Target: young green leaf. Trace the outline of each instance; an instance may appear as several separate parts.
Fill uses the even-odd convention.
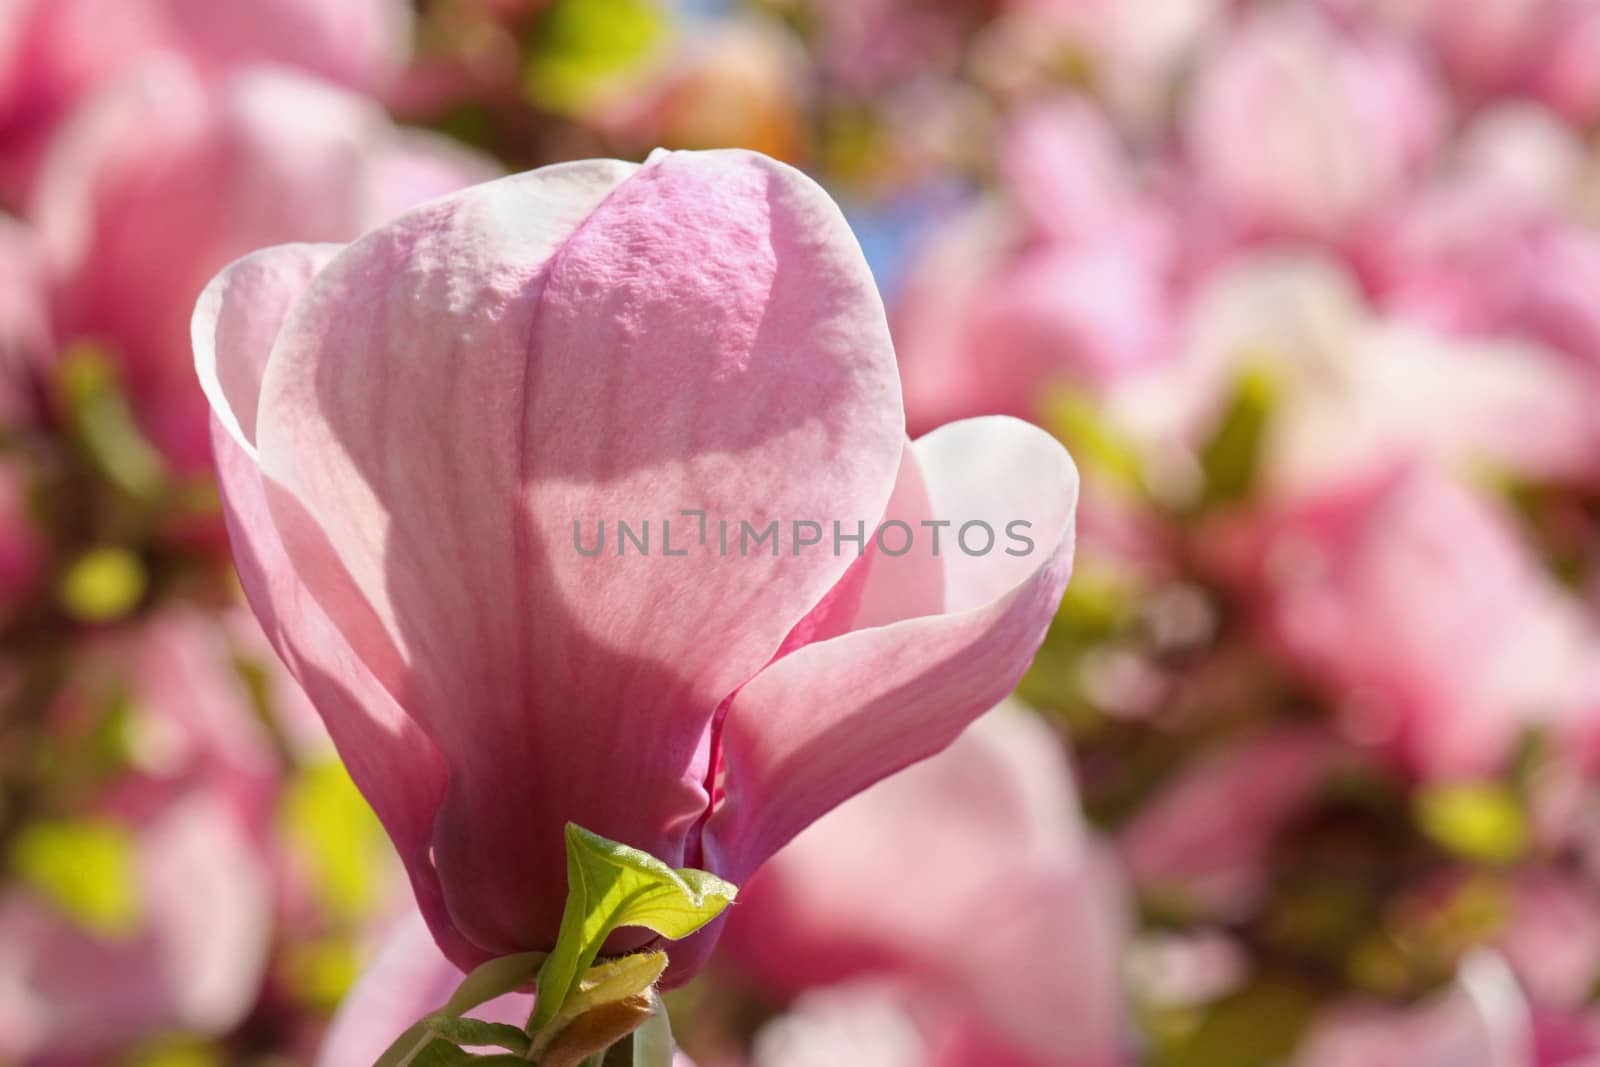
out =
[[[690,869],[674,870],[648,853],[608,840],[570,823],[566,827],[569,890],[557,942],[539,974],[539,995],[529,1029],[537,1033],[557,1016],[612,932],[621,927],[639,925],[673,941],[688,936],[716,918],[735,899],[736,887],[707,872]]]
[[[429,1029],[434,1033],[458,1045],[479,1047],[496,1046],[522,1056],[528,1051],[530,1044],[529,1036],[519,1028],[511,1025],[436,1013],[425,1020]]]
[[[520,990],[536,977],[546,958],[546,953],[535,952],[512,955],[488,961],[472,971],[463,981],[440,1012],[423,1019],[404,1032],[377,1061],[374,1067],[429,1067],[430,1063],[442,1067],[465,1062],[482,1064],[482,1057],[463,1060],[439,1059],[451,1054],[434,1046],[454,1047],[447,1036],[433,1025],[438,1019],[451,1018],[457,1023],[472,1023],[459,1017],[493,999]],[[503,1044],[497,1040],[487,1040],[473,1044]]]

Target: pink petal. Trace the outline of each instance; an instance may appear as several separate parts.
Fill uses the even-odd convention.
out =
[[[352,777],[388,831],[410,875],[424,913],[433,919],[441,944],[454,945],[464,959],[474,958],[444,918],[438,887],[427,853],[433,818],[444,789],[445,767],[432,743],[372,677],[303,586],[283,550],[268,510],[248,428],[254,426],[259,378],[283,317],[311,277],[337,253],[337,246],[292,245],[268,249],[231,265],[207,287],[196,309],[193,331],[197,370],[214,410],[213,436],[216,464],[237,570],[252,607],[281,658],[318,709]]]
[[[837,581],[850,561],[827,553],[661,556],[659,521],[698,506],[716,517],[876,523],[888,498],[903,434],[893,360],[871,276],[836,207],[799,172],[746,152],[661,154],[641,169],[604,161],[545,168],[436,201],[355,243],[314,280],[280,337],[264,382],[259,439],[273,516],[297,569],[359,656],[435,740],[453,772],[433,840],[451,912],[471,940],[492,953],[548,946],[562,906],[561,825],[567,818],[675,862],[704,808],[708,725],[715,707],[773,656],[785,636]],[[653,555],[584,557],[574,547],[574,528],[656,521]]]
[[[1016,420],[997,416],[952,424],[919,440],[907,457],[906,472],[919,468],[927,488],[931,516],[953,521],[940,544],[946,585],[943,612],[902,619],[808,645],[775,662],[740,690],[731,707],[722,737],[727,763],[727,800],[708,823],[706,849],[717,870],[738,881],[807,824],[877,779],[943,748],[971,721],[1006,695],[1024,672],[1053,615],[1071,569],[1077,474],[1066,452],[1045,432]],[[952,543],[962,523],[984,520],[997,532],[996,548],[987,556],[967,556]],[[1028,520],[1035,550],[1024,556],[1005,555],[1007,523]],[[919,531],[918,552],[932,549],[925,529]]]

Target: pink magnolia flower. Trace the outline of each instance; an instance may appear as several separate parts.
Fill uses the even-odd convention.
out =
[[[211,275],[234,258],[264,245],[290,240],[345,240],[408,206],[495,174],[492,165],[431,135],[401,131],[371,101],[293,72],[263,67],[238,70],[218,80],[203,78],[188,64],[170,58],[148,61],[86,103],[54,144],[31,212],[62,287],[62,334],[103,340],[119,360],[145,431],[179,467],[192,470],[208,463],[207,407],[194,383],[188,357],[187,324],[195,299]]]
[[[1246,234],[1337,239],[1401,193],[1433,152],[1443,133],[1444,107],[1427,75],[1409,52],[1389,38],[1346,35],[1308,8],[1282,5],[1248,16],[1200,62],[1199,75],[1184,117],[1184,142],[1200,188]]]
[[[800,173],[749,152],[661,153],[642,166],[597,160],[547,168],[437,199],[346,247],[291,245],[248,256],[219,275],[202,297],[193,324],[198,371],[213,405],[215,446],[236,558],[253,607],[326,721],[355,779],[389,829],[438,943],[457,965],[551,945],[565,896],[561,827],[569,820],[678,864],[700,865],[739,881],[803,827],[864,786],[940,749],[1013,686],[1041,639],[1069,572],[1076,476],[1063,450],[1041,431],[1003,418],[954,425],[907,446],[888,331],[866,264],[833,203]],[[831,544],[718,550],[718,522],[759,523],[819,522]],[[970,522],[1030,522],[1034,549],[966,554],[949,533]],[[612,542],[598,556],[584,554],[596,524],[656,520],[653,555]],[[832,530],[869,537],[882,518],[921,532],[904,555],[901,535],[862,560]],[[952,521],[937,557],[922,521]],[[659,525],[687,508],[705,511],[706,538],[690,519]]]
[[[1600,283],[1600,238],[1580,216],[1585,178],[1582,142],[1545,111],[1527,105],[1503,106],[1481,117],[1465,134],[1448,171],[1397,210],[1396,216],[1363,252],[1364,267],[1382,302],[1395,311],[1455,332],[1484,336],[1517,337],[1542,344],[1600,376],[1600,313],[1590,295]]]
[[[1465,472],[1489,469],[1531,479],[1594,480],[1600,455],[1600,429],[1590,415],[1595,396],[1588,376],[1544,348],[1506,339],[1460,339],[1397,317],[1380,316],[1366,304],[1354,279],[1337,265],[1320,257],[1264,252],[1242,258],[1212,276],[1190,303],[1176,357],[1118,385],[1107,405],[1113,419],[1155,453],[1189,460],[1212,438],[1244,375],[1264,377],[1270,392],[1269,419],[1259,451],[1258,490],[1267,499],[1303,498],[1349,482],[1377,477],[1408,458]]]
[[[268,63],[296,68],[360,92],[380,91],[398,71],[409,48],[410,8],[399,0],[257,0],[247,3],[218,3],[211,0],[5,0],[0,5],[0,160],[0,187],[15,196],[27,190],[35,166],[58,125],[79,101],[156,51],[179,54],[211,75],[247,64]]]
[[[99,888],[101,893],[126,893],[126,902],[79,915],[26,879],[7,882],[0,900],[0,1055],[26,1062],[81,1056],[89,1063],[131,1042],[177,1028],[208,1035],[226,1033],[255,1005],[266,970],[273,914],[271,877],[261,847],[272,815],[277,762],[255,714],[252,693],[233,666],[232,649],[214,620],[189,611],[162,616],[85,654],[51,724],[58,744],[81,743],[111,702],[123,701],[126,764],[92,787],[83,807],[59,814],[69,828],[83,818],[120,841],[128,869],[108,876],[129,882]]]
[[[1002,156],[1011,203],[983,203],[934,237],[911,273],[895,309],[896,341],[901,354],[908,415],[914,429],[931,428],[954,418],[997,413],[1036,417],[1051,386],[1071,385],[1099,390],[1156,360],[1167,338],[1169,241],[1164,219],[1133,190],[1137,180],[1113,132],[1086,103],[1067,99],[1037,106],[1020,117],[1005,137]]]
[[[1119,953],[1127,918],[1118,877],[1081,822],[1071,777],[1052,731],[1020,708],[1001,708],[984,717],[943,753],[870,789],[809,828],[769,862],[744,889],[728,926],[725,947],[736,964],[782,994],[874,975],[915,989],[914,1000],[943,1004],[942,1013],[970,1020],[962,1028],[1045,1062],[1097,1066],[1116,1061],[1124,1024],[1119,986]],[[985,936],[974,940],[972,930],[981,923]]]
[[[1531,95],[1563,113],[1570,122],[1583,125],[1600,116],[1600,10],[1588,0],[1476,0],[1472,4],[1449,0],[1324,0],[1324,5],[1347,15],[1357,14],[1375,18],[1379,24],[1413,34],[1439,56],[1447,72],[1468,98],[1477,102],[1496,95]]]
[[[1567,739],[1593,742],[1600,643],[1593,620],[1549,577],[1508,516],[1491,501],[1430,466],[1412,466],[1281,507],[1261,520],[1255,531],[1234,546],[1236,560],[1253,578],[1266,636],[1335,691],[1352,738],[1390,748],[1411,768],[1428,776],[1475,774],[1497,770],[1526,728],[1540,725]]]

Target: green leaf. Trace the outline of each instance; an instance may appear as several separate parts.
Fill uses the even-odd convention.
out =
[[[688,936],[716,918],[735,899],[736,887],[707,872],[690,869],[674,870],[648,853],[603,838],[568,822],[566,829],[568,869],[568,896],[556,945],[539,974],[539,995],[529,1029],[537,1032],[557,1016],[611,933],[620,927],[639,926],[672,940]]]
[[[461,1046],[497,1046],[520,1055],[526,1053],[530,1045],[530,1038],[520,1028],[506,1024],[489,1022],[438,1013],[424,1020],[433,1033]]]
[[[1237,502],[1248,496],[1255,483],[1263,440],[1269,425],[1277,384],[1267,370],[1257,368],[1244,371],[1237,381],[1228,406],[1215,432],[1201,452],[1200,461],[1205,478],[1201,506],[1208,507]]]
[[[527,1067],[527,1062],[520,1057],[506,1054],[476,1055],[466,1051],[445,1039],[437,1037],[420,1049],[413,1058],[404,1061],[408,1067],[513,1067]]]
[[[70,918],[97,935],[110,938],[129,937],[137,932],[142,914],[137,875],[137,844],[130,831],[116,822],[100,819],[38,821],[23,828],[10,846],[9,858],[13,871],[22,882],[47,898]]]
[[[141,433],[117,377],[115,363],[109,354],[93,346],[79,343],[68,349],[61,361],[58,382],[67,419],[88,456],[115,486],[137,499],[153,499],[160,490],[168,475],[161,457]]]
[[[1083,390],[1060,387],[1047,390],[1042,402],[1042,422],[1069,450],[1075,459],[1087,470],[1092,470],[1106,483],[1114,483],[1126,489],[1138,491],[1144,487],[1144,462],[1137,445],[1113,425],[1104,415],[1101,404]]]
[[[88,551],[73,562],[60,581],[58,593],[61,606],[72,618],[87,622],[110,622],[126,616],[138,606],[148,588],[148,576],[143,563],[135,553],[121,547],[105,547]]]
[[[548,957],[544,952],[529,952],[494,959],[477,967],[466,977],[447,1003],[443,1012],[454,1015],[461,1015],[500,996],[518,991],[533,982]]]
[[[525,90],[531,102],[557,113],[576,114],[604,99],[607,94],[643,72],[668,38],[668,24],[660,6],[647,0],[556,0],[548,5],[535,26],[525,78]]]
[[[426,1067],[430,1064],[446,1067],[458,1063],[484,1063],[484,1058],[447,1059],[451,1053],[434,1047],[442,1046],[466,1056],[431,1025],[439,1017],[458,1017],[500,996],[520,990],[536,977],[546,958],[545,953],[533,952],[503,957],[484,963],[467,975],[441,1011],[419,1021],[399,1036],[376,1062],[374,1067]],[[489,1062],[521,1062],[513,1058],[490,1058]]]
[[[1489,864],[1506,863],[1518,859],[1528,847],[1529,832],[1525,815],[1514,793],[1505,786],[1489,782],[1478,783],[1462,782],[1431,786],[1419,793],[1415,803],[1415,815],[1419,827],[1440,846],[1464,858]]]

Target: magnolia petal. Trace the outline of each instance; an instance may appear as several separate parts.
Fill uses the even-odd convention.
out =
[[[836,206],[800,172],[747,152],[661,154],[641,168],[599,161],[544,168],[436,201],[359,240],[318,275],[284,329],[265,379],[259,434],[272,511],[297,570],[357,653],[438,744],[453,773],[433,839],[452,912],[472,941],[494,953],[545,947],[561,911],[561,824],[568,819],[676,863],[705,804],[706,727],[717,704],[770,660],[793,625],[837,582],[848,561],[831,554],[662,553],[660,522],[688,508],[755,523],[796,518],[876,522],[888,498],[903,434],[892,352],[871,275]],[[584,557],[573,540],[576,527],[655,520],[653,553]]]
[[[448,924],[427,851],[434,817],[444,789],[445,767],[432,743],[373,678],[304,587],[284,552],[266,504],[251,438],[260,375],[282,319],[306,283],[339,249],[333,245],[288,245],[261,251],[226,268],[201,295],[192,328],[197,370],[213,408],[213,447],[228,529],[238,572],[250,604],[273,646],[321,714],[353,778],[396,844],[425,914],[431,917],[441,944],[467,962],[476,957]]]
[[[741,690],[729,710],[722,736],[727,768],[727,799],[707,825],[705,849],[714,869],[737,882],[806,825],[870,783],[945,747],[976,717],[1003,698],[1017,682],[1044,636],[1070,572],[1078,475],[1068,455],[1048,434],[1017,420],[997,416],[951,424],[919,440],[908,457],[922,473],[932,515],[953,521],[952,534],[964,523],[985,520],[1001,538],[1012,520],[1032,522],[1033,553],[1007,557],[1000,542],[988,556],[968,556],[949,543],[944,545],[945,611],[861,629],[801,648],[767,667]]]

